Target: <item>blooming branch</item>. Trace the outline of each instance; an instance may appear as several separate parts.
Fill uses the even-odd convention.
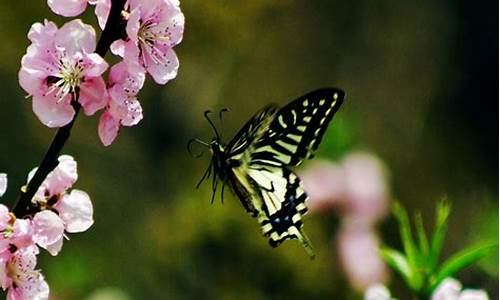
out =
[[[17,217],[21,217],[33,213],[36,208],[32,205],[31,200],[42,183],[47,176],[58,164],[58,157],[62,149],[70,135],[72,128],[82,104],[78,102],[78,88],[71,96],[69,103],[74,111],[72,118],[67,124],[59,128],[51,144],[32,179],[25,188],[22,188],[17,201],[12,210]],[[122,15],[122,11],[125,5],[126,0],[112,0],[108,20],[95,49],[95,53],[104,57],[113,42],[121,38],[124,24]]]

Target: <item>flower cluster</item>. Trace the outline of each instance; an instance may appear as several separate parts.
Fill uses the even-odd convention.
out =
[[[385,264],[378,254],[378,250],[380,243],[376,230],[376,223],[388,214],[389,196],[384,168],[380,160],[371,154],[363,153],[352,153],[345,157],[339,164],[323,161],[317,162],[303,172],[302,177],[305,189],[309,195],[308,206],[312,213],[328,212],[334,210],[339,214],[341,222],[340,227],[336,240],[336,244],[341,264],[351,285],[358,291],[363,291],[369,286],[378,282],[384,282],[388,276],[388,271]]]
[[[19,74],[20,85],[32,98],[33,111],[43,124],[49,127],[63,127],[75,118],[75,107],[81,106],[87,116],[102,111],[98,128],[98,134],[103,144],[107,146],[114,141],[121,126],[135,126],[142,118],[142,109],[137,96],[145,81],[146,73],[150,74],[156,83],[163,84],[176,77],[179,66],[179,62],[173,48],[182,41],[184,26],[184,17],[180,9],[178,0],[128,0],[122,10],[124,36],[112,44],[111,51],[124,59],[110,69],[107,84],[102,76],[109,67],[103,57],[105,53],[96,53],[96,34],[94,28],[85,24],[80,20],[73,20],[58,28],[55,23],[46,20],[42,23],[34,23],[27,35],[31,43],[23,57]],[[48,5],[55,13],[65,16],[75,16],[83,12],[89,3],[96,6],[95,12],[100,25],[103,29],[111,10],[111,0],[48,0]]]
[[[65,233],[74,233],[86,231],[93,223],[93,208],[89,196],[83,191],[75,189],[69,190],[77,179],[77,162],[70,156],[64,155],[59,158],[59,164],[47,177],[38,190],[32,200],[33,207],[37,207],[35,212],[23,218],[18,218],[5,206],[0,203],[0,284],[4,290],[8,290],[6,299],[48,299],[49,293],[49,288],[41,272],[36,269],[36,256],[39,252],[39,248],[45,249],[52,255],[57,255],[62,247],[64,238],[68,238]],[[0,196],[5,192],[7,184],[7,178],[6,174],[0,174]],[[36,169],[30,172],[28,178],[29,182]]]
[[[462,290],[462,286],[460,282],[455,279],[451,278],[446,278],[435,290],[431,296],[431,300],[488,300],[489,298],[487,294],[484,290],[466,289]],[[375,284],[366,290],[364,296],[364,300],[397,300],[391,297],[391,294],[388,288],[383,285],[379,284]]]

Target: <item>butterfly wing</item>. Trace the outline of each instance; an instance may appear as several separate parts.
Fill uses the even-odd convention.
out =
[[[295,166],[300,164],[304,158],[309,158],[318,147],[329,123],[343,102],[344,96],[344,92],[337,89],[329,88],[327,89],[322,89],[311,92],[293,101],[279,110],[271,122],[267,131],[255,141],[251,156],[251,164],[274,166]]]

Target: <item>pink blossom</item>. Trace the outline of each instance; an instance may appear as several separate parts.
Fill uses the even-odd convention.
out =
[[[383,164],[380,160],[371,154],[363,153],[352,153],[343,159],[341,166],[343,170],[344,184],[344,194],[345,200],[342,207],[343,213],[349,215],[350,218],[354,218],[360,221],[373,224],[388,214],[389,196],[386,180],[387,181]]]
[[[355,152],[347,156],[338,164],[327,162],[320,162],[305,170],[301,177],[303,180],[305,189],[309,196],[308,204],[313,212],[319,210],[337,209],[343,218],[354,219],[359,223],[374,224],[388,214],[389,194],[386,181],[387,180],[382,162],[372,154]]]
[[[86,231],[93,223],[93,208],[89,196],[85,192],[74,189],[70,192],[67,191],[76,181],[78,177],[77,172],[77,163],[70,155],[63,155],[59,157],[59,164],[46,178],[33,198],[33,202],[36,203],[41,211],[35,214],[32,221],[33,233],[33,241],[53,255],[57,255],[61,249],[63,244],[64,232],[74,233]],[[33,169],[30,173],[28,180],[29,181],[37,169]]]
[[[99,26],[103,29],[105,28],[106,22],[109,15],[109,13],[111,9],[111,0],[92,0],[93,3],[91,3],[96,5],[95,13],[98,19]]]
[[[32,247],[34,246],[33,235],[33,229],[31,220],[27,219],[15,219],[12,227],[8,228],[6,232],[7,241],[9,245],[14,245],[18,249]],[[12,219],[9,221],[12,222]]]
[[[58,212],[59,216],[63,222],[66,232],[73,233],[83,232],[90,228],[93,223],[93,207],[89,195],[83,191],[74,189],[70,194],[65,194],[60,201],[59,201],[53,206]]]
[[[388,278],[388,271],[385,264],[378,254],[378,251],[380,243],[375,233],[370,227],[358,226],[354,224],[342,224],[340,231],[337,236],[337,243],[341,264],[347,275],[348,280],[353,287],[359,291],[363,291],[374,284],[385,282]]]
[[[88,4],[96,5],[96,15],[102,15],[102,10],[109,6],[110,8],[111,0],[47,0],[48,5],[53,12],[59,15],[67,17],[71,17],[76,16],[84,12]],[[104,27],[105,23],[101,26]],[[101,22],[100,18],[98,22]]]
[[[311,212],[327,211],[339,205],[339,203],[343,198],[343,176],[342,169],[336,164],[325,161],[318,161],[302,173],[301,176],[305,189],[309,197],[307,204]]]
[[[468,289],[462,290],[462,286],[460,282],[455,279],[451,278],[447,278],[440,283],[440,284],[434,291],[432,295],[431,300],[488,300],[489,298],[486,292],[482,290],[478,290]]]
[[[59,164],[53,171],[49,173],[45,180],[41,184],[35,196],[38,200],[49,197],[55,196],[64,193],[68,189],[75,183],[78,178],[77,169],[77,164],[73,157],[68,155],[62,155],[58,158]],[[31,170],[28,176],[28,183],[36,172],[38,168],[33,168],[35,169]]]
[[[33,219],[33,241],[41,247],[47,250],[50,254],[54,256],[58,254],[62,247],[64,234],[64,224],[60,217],[55,213],[51,211],[47,210],[43,210],[43,211],[36,213]]]
[[[76,16],[80,14],[85,10],[87,6],[88,0],[48,0],[47,3],[51,10],[55,13],[63,16],[68,17]]]
[[[79,94],[78,101],[87,115],[91,115],[106,106],[106,91],[105,84],[101,76],[108,66],[104,59],[94,52],[96,46],[94,29],[80,20],[74,20],[67,23],[59,29],[54,23],[44,20],[46,22],[33,24],[27,36],[32,43],[27,49],[27,53],[23,57],[19,74],[19,82],[23,89],[33,97],[32,104],[34,112],[43,124],[50,127],[62,127],[72,120],[75,112],[71,102],[74,94]]]
[[[131,72],[126,63],[120,62],[111,68],[109,79],[109,88],[108,93],[110,97],[107,108],[101,117],[98,129],[98,133],[102,143],[106,146],[110,145],[116,137],[121,126],[134,126],[143,118],[142,113],[142,107],[136,97],[137,94],[144,84],[145,74],[139,70],[136,72]]]
[[[0,255],[0,282],[4,290],[8,290],[7,295],[7,300],[41,300],[48,299],[49,295],[49,288],[42,274],[37,270],[35,270],[36,264],[36,256],[37,252],[36,247],[27,247],[29,248],[18,249],[12,253],[8,250]]]
[[[6,192],[7,188],[7,182],[8,182],[7,178],[7,174],[3,173],[0,173],[0,198]]]
[[[126,29],[127,35],[127,41],[121,40],[117,41],[113,44],[111,49],[114,53],[124,57],[125,62],[139,65],[144,68],[153,78],[158,84],[164,84],[176,77],[179,64],[177,57],[172,48],[181,42],[184,28],[184,16],[180,9],[178,1],[166,0],[130,0],[128,8],[129,12]]]
[[[371,286],[365,291],[364,295],[363,300],[389,300],[393,299],[388,288],[382,284],[377,283]]]

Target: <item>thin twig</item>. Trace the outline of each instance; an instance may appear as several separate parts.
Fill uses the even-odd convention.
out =
[[[25,188],[21,188],[20,194],[12,211],[19,219],[36,212],[36,207],[33,207],[31,200],[36,192],[47,176],[58,164],[58,158],[61,151],[69,137],[73,126],[81,107],[76,98],[72,99],[72,105],[75,111],[74,119],[66,125],[58,129],[56,134],[53,140],[33,177]],[[111,44],[116,40],[122,37],[124,29],[125,23],[122,16],[122,12],[126,0],[112,0],[112,4],[109,16],[106,25],[96,46],[96,53],[103,57],[105,56]]]

